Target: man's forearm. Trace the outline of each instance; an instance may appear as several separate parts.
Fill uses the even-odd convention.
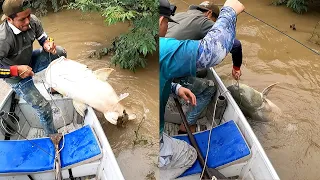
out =
[[[233,65],[234,69],[239,70],[242,64],[242,46],[240,41],[236,39],[235,38],[233,46],[231,51],[230,51],[232,54]]]
[[[198,53],[199,51],[198,59],[196,63],[197,68],[208,68],[216,65],[220,63],[231,50],[232,48],[235,37],[236,18],[236,12],[230,7],[223,7],[220,14],[218,19],[206,35],[202,40],[200,40],[199,48]]]

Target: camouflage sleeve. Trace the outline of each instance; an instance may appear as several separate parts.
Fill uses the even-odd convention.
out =
[[[174,95],[178,95],[178,91],[181,86],[180,84],[176,83],[171,83],[171,93],[176,94]]]
[[[198,57],[199,57],[196,63],[197,68],[208,68],[216,65],[220,63],[231,50],[235,38],[236,18],[236,12],[230,7],[223,7],[217,21],[212,27],[204,38],[200,41],[198,53],[199,53]]]

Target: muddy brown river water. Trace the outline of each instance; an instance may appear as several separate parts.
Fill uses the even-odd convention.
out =
[[[261,91],[267,86],[275,82],[280,82],[279,86],[275,88],[269,93],[268,98],[281,108],[284,116],[272,122],[263,123],[248,119],[251,125],[281,179],[293,179],[297,180],[310,179],[319,179],[318,167],[320,166],[320,123],[319,119],[320,111],[320,76],[319,65],[320,57],[304,47],[257,20],[243,13],[238,17],[237,28],[237,38],[242,42],[243,52],[243,61],[241,82]],[[140,69],[134,73],[114,67],[116,71],[111,75],[109,82],[117,92],[129,92],[130,96],[125,102],[125,106],[131,106],[138,116],[137,120],[129,123],[125,129],[119,129],[107,122],[98,114],[104,129],[114,151],[120,166],[126,179],[144,179],[149,174],[156,171],[155,165],[158,148],[157,142],[158,134],[158,99],[159,95],[158,80],[158,55],[149,56],[147,69]],[[93,70],[104,67],[112,67],[109,56],[98,59],[87,57],[91,52],[109,44],[114,37],[127,30],[127,24],[120,24],[108,27],[104,25],[103,18],[93,13],[85,14],[75,11],[64,11],[41,18],[45,31],[54,38],[57,44],[67,48],[69,58],[83,63]],[[320,13],[312,12],[303,15],[298,15],[284,7],[277,7],[270,5],[271,1],[267,0],[256,1],[252,0],[242,0],[247,12],[251,13],[285,32],[315,50],[320,52],[320,46],[308,41],[315,25],[320,19]],[[229,75],[231,70],[231,59],[230,55],[215,69],[224,81],[231,80]],[[178,6],[178,11],[185,11],[189,4],[200,4],[200,0],[170,0]],[[10,88],[0,80],[0,100]],[[139,145],[133,145],[136,138],[135,130],[137,130],[143,115],[147,116],[139,128]],[[297,30],[293,31],[288,27],[295,22]],[[35,48],[40,47],[35,41]],[[223,5],[223,0],[217,2]]]

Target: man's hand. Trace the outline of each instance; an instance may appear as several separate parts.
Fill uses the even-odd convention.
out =
[[[178,96],[182,98],[189,103],[191,102],[191,103],[194,107],[196,104],[196,98],[194,94],[188,89],[183,87],[180,87],[178,90]]]
[[[17,66],[18,72],[18,76],[19,76],[24,79],[25,78],[31,76],[35,75],[34,74],[34,71],[33,73],[32,68],[26,65],[19,65]]]
[[[43,45],[44,50],[47,52],[54,54],[56,54],[56,46],[54,42],[52,41],[50,41],[46,40]]]
[[[241,75],[242,75],[241,70],[242,69],[233,67],[232,70],[232,75],[235,80],[239,80]]]
[[[228,6],[234,9],[237,15],[244,11],[245,8],[243,4],[237,0],[226,0],[225,4],[224,5],[224,6]]]

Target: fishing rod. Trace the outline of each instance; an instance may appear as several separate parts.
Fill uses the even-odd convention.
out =
[[[203,168],[203,172],[201,176],[201,179],[203,174],[205,179],[210,179],[214,178],[219,179],[227,179],[224,175],[217,170],[213,168],[209,168],[206,164],[206,160],[208,159],[205,160],[202,155],[197,142],[194,137],[189,127],[185,116],[180,103],[178,99],[175,96],[174,99],[175,102],[185,128],[187,131],[188,137],[191,143],[191,144],[195,149],[197,153],[197,158]]]

